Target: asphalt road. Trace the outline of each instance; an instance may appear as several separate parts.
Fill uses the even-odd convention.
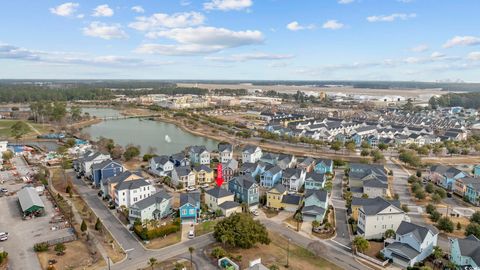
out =
[[[339,243],[346,246],[351,247],[351,243],[347,220],[347,210],[345,206],[345,202],[342,196],[342,183],[344,175],[344,171],[341,169],[335,169],[335,178],[333,182],[333,185],[331,199],[332,204],[335,209],[335,220],[336,232],[337,234],[334,240]]]

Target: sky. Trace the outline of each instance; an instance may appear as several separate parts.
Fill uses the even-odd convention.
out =
[[[165,79],[224,80],[376,80],[480,82],[480,1],[476,0],[142,0],[94,0],[84,1],[16,0],[0,2],[0,79]]]

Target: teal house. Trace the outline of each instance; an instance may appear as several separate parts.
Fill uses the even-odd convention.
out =
[[[333,173],[333,161],[329,159],[318,159],[314,169],[315,172],[320,173],[324,173],[322,174],[329,173]]]
[[[480,165],[475,165],[473,170],[474,176],[475,177],[480,177]]]
[[[476,270],[480,269],[480,240],[473,235],[469,235],[469,236],[463,239],[450,239],[450,260],[460,269],[469,269]]]
[[[311,172],[313,173],[307,173],[305,179],[305,191],[310,190],[319,190],[323,188],[325,184],[326,178],[325,174],[321,173]]]
[[[480,182],[476,182],[474,183],[468,183],[466,186],[466,190],[464,196],[465,197],[467,198],[469,202],[475,205],[480,205]]]
[[[180,202],[179,213],[182,224],[191,223],[195,224],[200,214],[200,193],[198,192],[192,192],[190,193],[184,193],[180,194]]]
[[[311,221],[315,220],[320,222],[324,219],[326,211],[328,208],[328,195],[326,191],[322,190],[308,190],[305,195],[304,204],[302,211],[304,221]]]

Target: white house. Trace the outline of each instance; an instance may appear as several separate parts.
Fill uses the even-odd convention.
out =
[[[205,146],[191,146],[189,149],[189,155],[191,163],[196,164],[194,163],[205,165],[209,165],[211,161],[210,154],[210,153],[206,148]]]
[[[7,151],[7,147],[8,141],[0,141],[0,153],[2,153],[6,151]]]
[[[305,181],[306,175],[306,171],[302,169],[288,168],[283,171],[282,178],[282,183],[289,191],[293,191],[297,192],[303,185]]]
[[[183,186],[184,187],[188,187],[195,186],[196,182],[195,180],[196,176],[194,172],[189,168],[191,167],[182,166],[184,167],[175,167],[171,174],[172,176],[172,183],[176,186],[178,186],[181,182]]]
[[[422,261],[429,256],[433,252],[433,248],[437,245],[438,231],[433,228],[431,229],[405,221],[402,221],[396,232],[395,240],[386,246],[382,251],[385,258],[392,259],[394,263],[399,265],[405,268],[413,265],[418,262]]]
[[[119,182],[115,187],[115,203],[116,207],[124,206],[130,208],[134,204],[150,196],[155,193],[155,189],[153,185],[146,180],[142,178],[137,180],[127,180]]]
[[[172,197],[168,193],[162,190],[144,199],[137,202],[130,207],[129,212],[129,219],[132,224],[137,219],[143,222],[151,220],[158,220],[164,218],[169,215],[172,211]]]
[[[218,145],[218,149],[220,156],[220,162],[223,163],[228,163],[232,158],[233,160],[233,147],[231,144],[225,143],[221,143]]]
[[[360,206],[358,210],[358,216],[357,233],[367,239],[381,239],[386,231],[390,229],[397,230],[401,223],[405,218],[406,215],[399,205],[393,205],[395,204],[380,197],[376,197],[374,203],[372,203]]]
[[[100,163],[111,158],[109,154],[104,154],[100,152],[91,153],[91,151],[88,156],[85,156],[82,160],[80,164],[80,171],[85,177],[89,178],[91,175],[91,167],[93,164]]]
[[[168,156],[162,155],[163,156],[159,156],[151,158],[149,163],[150,169],[151,172],[159,176],[165,176],[172,171],[174,167],[174,163],[172,162]]]
[[[242,155],[242,162],[245,163],[254,163],[258,161],[259,161],[262,156],[262,151],[260,147],[253,145],[247,145],[243,148]]]

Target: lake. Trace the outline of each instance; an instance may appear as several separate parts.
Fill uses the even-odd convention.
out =
[[[83,129],[82,131],[91,135],[92,139],[96,139],[101,136],[112,139],[117,143],[124,147],[129,144],[140,145],[142,154],[146,154],[151,146],[156,149],[155,153],[162,155],[168,155],[180,152],[188,146],[195,145],[205,145],[210,150],[216,149],[218,142],[204,137],[194,135],[184,131],[175,125],[170,123],[141,119],[132,118],[126,119],[103,121],[102,122]],[[93,109],[89,108],[82,111],[88,112],[93,116],[102,117],[119,115],[119,111],[112,109],[103,109],[105,108]],[[170,140],[166,139],[167,134]]]

